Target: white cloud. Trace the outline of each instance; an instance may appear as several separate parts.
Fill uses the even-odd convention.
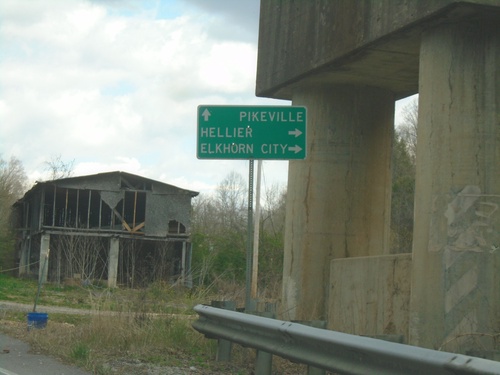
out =
[[[257,46],[257,0],[241,14],[234,1],[221,8],[215,1],[202,2],[190,1],[105,2],[42,0],[1,0],[0,5],[0,39],[2,43],[0,58],[0,152],[3,157],[17,156],[23,163],[30,177],[43,180],[45,161],[56,155],[67,161],[75,160],[75,175],[115,170],[122,170],[174,184],[177,180],[181,187],[204,190],[213,187],[233,168],[247,178],[247,164],[241,161],[198,161],[195,156],[196,136],[196,109],[199,104],[258,104],[271,102],[254,97]],[[273,164],[276,178],[286,180],[286,163]],[[190,3],[203,8],[185,6]]]
[[[254,89],[255,77],[248,72],[256,72],[256,55],[257,51],[255,47],[248,44],[229,42],[214,44],[203,59],[203,64],[200,68],[199,72],[200,76],[200,83],[205,85],[213,91],[222,90],[222,93],[229,93],[241,92],[242,90],[250,92]]]
[[[74,170],[74,175],[84,175],[104,172],[113,171],[126,171],[132,173],[141,173],[141,164],[136,158],[128,157],[117,157],[112,159],[106,160],[101,161],[103,162],[83,162],[78,164]]]

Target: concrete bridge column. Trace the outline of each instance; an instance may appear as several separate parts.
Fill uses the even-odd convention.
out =
[[[477,350],[490,351],[495,349],[492,335],[500,333],[500,201],[500,31],[497,23],[465,23],[442,25],[423,34],[420,55],[419,100],[419,113],[412,286],[410,326],[410,344],[449,351],[475,354]]]
[[[388,252],[390,213],[391,176],[390,167],[394,109],[394,96],[388,91],[366,87],[331,85],[301,89],[293,95],[293,104],[307,106],[307,159],[302,161],[290,161],[289,168],[286,216],[283,291],[283,311],[285,319],[300,320],[325,320],[327,313],[330,273],[330,260],[337,258],[380,255]]]

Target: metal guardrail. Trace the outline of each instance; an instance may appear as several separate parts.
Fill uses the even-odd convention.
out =
[[[415,374],[452,375],[500,375],[500,362],[452,353],[438,351],[402,344],[310,327],[302,324],[272,319],[198,304],[194,309],[199,315],[199,319],[192,324],[195,329],[209,338],[232,342],[257,349],[257,361],[260,354],[272,354],[316,368],[343,374],[359,374],[410,375]],[[261,367],[259,374],[271,374]]]

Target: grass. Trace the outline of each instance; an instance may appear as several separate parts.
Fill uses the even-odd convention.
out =
[[[91,308],[88,298],[89,290],[81,287],[48,284],[44,284],[42,288],[43,291],[37,303],[41,305],[47,304],[53,306],[61,306],[77,308]],[[37,294],[38,284],[36,280],[15,278],[4,274],[0,274],[0,300],[16,302],[17,303],[34,304],[35,298]]]
[[[99,285],[78,286],[72,285],[43,284],[37,306],[53,306],[92,310],[103,310],[119,312],[130,311],[141,311],[151,313],[170,313],[193,314],[192,307],[196,304],[205,301],[208,296],[206,290],[194,292],[179,288],[173,287],[162,282],[152,283],[148,288],[138,289],[109,289]],[[0,300],[26,304],[34,304],[37,293],[38,285],[36,280],[14,278],[0,273]]]
[[[215,340],[208,340],[192,328],[191,323],[196,316],[191,307],[200,303],[209,303],[211,299],[227,299],[229,292],[225,292],[223,298],[219,295],[211,295],[209,289],[187,290],[170,286],[164,283],[155,283],[145,289],[108,289],[97,286],[84,287],[44,284],[37,306],[55,306],[89,310],[86,314],[50,313],[47,328],[27,330],[26,314],[7,310],[0,313],[0,331],[31,343],[32,350],[52,355],[98,375],[139,373],[138,366],[175,366],[181,368],[193,367],[208,373],[250,374],[255,354],[253,350],[234,345],[232,363],[214,362],[217,344]],[[19,279],[0,274],[0,300],[33,304],[37,291],[37,281]],[[241,289],[231,286],[237,297],[242,296]],[[277,374],[286,373],[279,370]]]

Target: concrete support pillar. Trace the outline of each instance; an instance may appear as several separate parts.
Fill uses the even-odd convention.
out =
[[[187,266],[186,264],[187,269],[187,273],[186,278],[187,276],[186,283],[186,287],[191,288],[193,287],[193,277],[192,268],[192,246],[191,242],[188,242],[187,245]]]
[[[187,248],[187,242],[184,241],[182,244],[181,266],[181,285],[185,286],[186,284],[186,270],[187,268],[186,259],[187,252],[186,254]]]
[[[412,286],[410,326],[410,344],[449,351],[475,354],[475,350],[493,351],[495,341],[490,335],[500,332],[500,201],[500,30],[496,24],[471,23],[449,24],[426,32],[422,35],[420,59],[419,98],[419,113]]]
[[[23,235],[23,239],[22,237],[21,243],[19,261],[19,276],[26,275],[29,271],[29,250],[30,238],[24,234]]]
[[[346,86],[315,86],[296,93],[293,97],[293,104],[307,106],[307,159],[299,161],[290,161],[289,168],[286,214],[283,296],[285,319],[300,320],[325,320],[327,313],[331,259],[384,254],[388,252],[390,213],[391,176],[390,165],[395,97],[389,92],[375,88]]]
[[[47,278],[49,266],[49,261],[50,239],[50,234],[42,234],[40,244],[40,252],[39,275],[39,282],[43,283],[47,282]]]
[[[109,246],[108,269],[108,288],[116,288],[117,284],[118,263],[119,257],[119,238],[112,237],[110,240]]]

